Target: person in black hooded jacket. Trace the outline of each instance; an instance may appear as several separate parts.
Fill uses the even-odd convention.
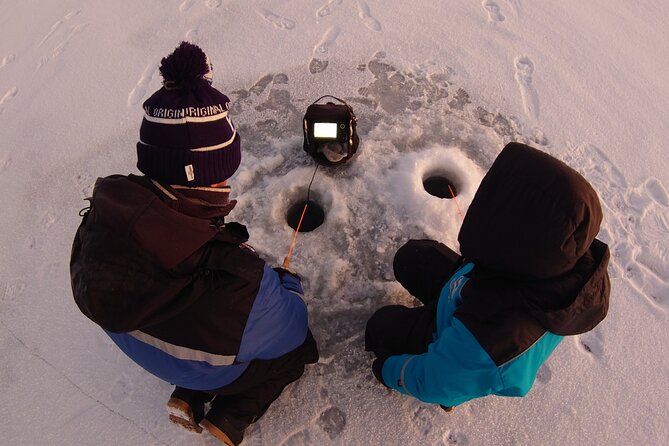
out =
[[[447,409],[472,399],[488,395],[525,396],[531,388],[539,368],[565,336],[581,334],[594,328],[607,315],[610,283],[607,271],[609,252],[607,245],[596,239],[602,219],[602,211],[596,192],[583,177],[567,165],[543,152],[522,144],[511,143],[503,149],[482,181],[466,214],[458,237],[461,255],[433,240],[411,240],[397,251],[394,261],[394,272],[398,281],[424,305],[414,308],[394,305],[381,308],[368,320],[365,336],[366,350],[376,353],[372,368],[377,379],[388,387],[426,402],[438,404]]]
[[[240,444],[247,426],[261,417],[286,386],[303,375],[305,364],[318,361],[317,345],[308,327],[308,315],[299,276],[289,270],[269,267],[246,243],[249,236],[245,226],[225,220],[237,202],[229,200],[230,188],[226,181],[240,165],[240,137],[228,115],[229,99],[211,85],[211,67],[202,49],[185,41],[171,54],[162,60],[160,68],[164,86],[144,102],[144,116],[137,145],[138,169],[146,175],[114,175],[97,180],[88,209],[74,239],[70,266],[74,299],[83,313],[103,328],[124,353],[147,371],[177,386],[167,404],[169,420],[191,431],[202,432],[202,427],[227,445]]]

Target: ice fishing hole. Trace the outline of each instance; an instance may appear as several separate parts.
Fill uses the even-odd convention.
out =
[[[458,192],[454,183],[450,178],[443,174],[430,174],[425,177],[423,181],[423,185],[426,192],[439,198],[451,199],[458,195]]]
[[[323,224],[325,216],[325,212],[322,206],[312,199],[313,200],[300,200],[289,207],[286,216],[286,220],[288,224],[292,229],[296,230],[306,204],[307,206],[304,215],[302,223],[300,227],[300,232],[309,232],[314,230]]]

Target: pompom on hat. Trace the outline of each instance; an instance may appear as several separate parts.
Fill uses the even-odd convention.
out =
[[[198,46],[183,41],[173,52],[161,60],[160,71],[164,79],[162,87],[143,103],[144,115],[140,130],[140,140],[137,145],[138,169],[149,177],[165,184],[180,185],[195,187],[206,186],[222,182],[233,175],[241,162],[240,138],[228,115],[230,98],[211,86],[212,70],[206,55]]]

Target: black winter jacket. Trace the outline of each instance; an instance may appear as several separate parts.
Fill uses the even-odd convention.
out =
[[[72,288],[76,303],[84,314],[102,327],[124,352],[145,369],[163,379],[186,388],[205,390],[219,388],[235,380],[253,359],[274,359],[293,350],[305,341],[308,328],[307,312],[299,279],[291,275],[277,273],[244,244],[249,237],[245,227],[236,223],[225,223],[223,218],[232,206],[224,205],[213,209],[203,201],[185,198],[178,190],[156,183],[144,177],[116,175],[98,180],[91,201],[91,207],[78,230],[73,245],[71,263]]]

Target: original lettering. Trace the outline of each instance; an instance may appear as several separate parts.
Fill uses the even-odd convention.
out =
[[[228,110],[228,104],[217,104],[204,107],[190,107],[178,109],[160,108],[153,108],[149,106],[144,106],[145,113],[149,116],[157,118],[178,119],[189,117],[209,117],[224,113]]]

